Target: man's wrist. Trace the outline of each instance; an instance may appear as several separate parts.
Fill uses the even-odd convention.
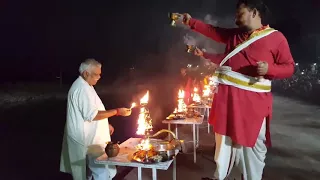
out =
[[[116,114],[115,115],[115,116],[119,116],[120,114],[119,108],[115,109]]]
[[[189,25],[190,21],[191,18],[187,18],[185,22],[186,25],[191,26]]]
[[[187,25],[192,29],[193,29],[196,22],[196,20],[191,17],[191,18],[188,19]]]

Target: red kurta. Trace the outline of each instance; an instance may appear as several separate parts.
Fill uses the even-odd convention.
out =
[[[270,146],[271,144],[269,128],[270,121],[272,114],[272,96],[271,92],[267,93],[260,93],[244,90],[231,86],[220,84],[218,88],[218,92],[215,96],[209,119],[209,123],[213,125],[216,133],[228,136],[236,143],[248,147],[254,146],[260,130],[264,118],[267,117],[267,140],[266,144]],[[271,34],[256,41],[229,59],[224,65],[231,67],[233,71],[254,77],[258,76],[257,71],[257,61],[263,61],[268,62],[268,70],[267,74],[264,78],[271,80],[275,78],[287,78],[293,75],[294,71],[294,63],[287,40],[281,32],[276,31]],[[191,19],[189,24],[192,29],[218,42],[226,44],[225,56],[232,51],[236,46],[248,38],[249,34],[241,32],[238,28],[230,29],[220,28],[207,24],[195,19]]]

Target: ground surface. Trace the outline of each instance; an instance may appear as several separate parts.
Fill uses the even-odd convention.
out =
[[[65,118],[65,99],[59,99],[55,98],[37,102],[31,102],[26,105],[20,105],[9,108],[2,109],[0,112],[1,120],[0,132],[2,137],[4,137],[2,149],[3,153],[1,167],[3,179],[8,180],[27,180],[31,179],[36,180],[71,180],[70,176],[58,172],[59,166],[61,143]],[[290,99],[277,96],[274,99],[274,115],[272,123],[272,133],[273,147],[269,150],[266,161],[265,176],[265,180],[320,180],[320,107],[309,105]],[[179,154],[177,161],[177,172],[179,180],[197,180],[204,176],[212,176],[215,166],[213,159],[213,135],[207,133],[205,128],[201,128],[200,141],[201,146],[198,152],[198,161],[194,165],[192,154]],[[115,126],[116,131],[112,138],[118,140],[122,141],[128,138],[134,133],[134,129],[130,129],[135,123],[135,118],[114,118],[109,121]],[[187,140],[191,138],[191,127],[182,127],[179,135]],[[158,176],[160,180],[166,180],[171,179],[171,168],[167,171],[159,171]],[[134,169],[124,178],[128,180],[136,179],[137,170]],[[148,170],[144,170],[144,180],[150,179],[152,173]],[[103,98],[109,100],[103,102],[115,102],[117,98],[108,96]],[[161,114],[165,114],[171,109],[162,112],[157,108],[153,108],[155,113]],[[122,102],[118,104],[110,104],[106,103],[106,107],[113,107],[122,106]],[[138,116],[134,112],[132,116]],[[166,106],[165,102],[162,106]]]
[[[287,98],[276,96],[274,99],[274,115],[271,129],[272,133],[273,147],[269,149],[267,156],[265,172],[265,180],[320,180],[320,174],[320,107],[309,105]],[[196,164],[193,163],[193,154],[179,154],[177,161],[177,179],[182,180],[190,179],[195,180],[199,180],[205,176],[212,176],[215,166],[213,159],[213,144],[214,136],[211,134],[207,134],[206,128],[201,128],[200,141],[201,148],[198,151],[198,159]],[[180,128],[180,132],[179,136],[190,141],[192,138],[192,132],[190,127],[185,126]],[[167,171],[159,171],[158,176],[160,180],[165,180],[172,176],[172,168]],[[127,180],[135,179],[137,176],[137,171],[135,168],[131,173],[126,176]],[[151,179],[151,170],[144,170],[144,180]]]

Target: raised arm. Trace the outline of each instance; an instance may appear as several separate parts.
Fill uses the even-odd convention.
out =
[[[237,29],[233,28],[229,29],[225,28],[216,27],[210,24],[207,24],[199,20],[192,18],[190,18],[188,22],[187,22],[190,27],[192,30],[200,33],[212,39],[217,42],[227,44],[230,38],[235,34]]]
[[[275,60],[273,64],[269,64],[268,67],[267,78],[272,79],[282,79],[291,77],[293,75],[294,71],[295,64],[286,38],[282,35],[283,37],[283,39],[279,45],[276,49],[274,53]]]

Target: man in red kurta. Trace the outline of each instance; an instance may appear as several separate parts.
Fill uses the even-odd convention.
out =
[[[294,63],[287,40],[281,32],[272,29],[268,26],[263,26],[261,22],[266,9],[264,4],[259,0],[240,0],[237,5],[236,22],[238,28],[229,29],[211,26],[193,18],[188,14],[184,14],[184,23],[190,26],[191,29],[204,35],[218,42],[226,44],[226,58],[221,62],[216,62],[220,68],[217,78],[219,83],[218,88],[218,92],[215,96],[209,120],[214,127],[216,143],[215,159],[217,167],[213,178],[222,180],[228,177],[240,178],[247,180],[261,180],[263,171],[265,165],[264,161],[267,150],[267,145],[271,145],[269,133],[269,126],[272,113],[272,107],[271,80],[276,79],[289,78],[294,72]],[[230,175],[233,165],[239,168],[233,168],[240,171],[234,171]],[[237,53],[237,48],[240,49]]]

